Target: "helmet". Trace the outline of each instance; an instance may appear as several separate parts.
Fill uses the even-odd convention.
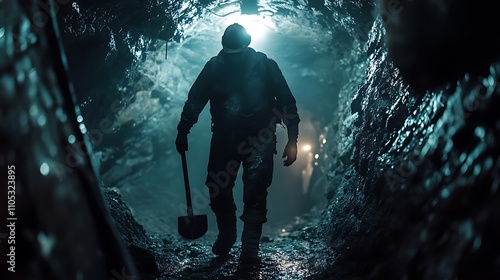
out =
[[[251,41],[251,37],[243,26],[237,23],[235,23],[227,27],[222,37],[222,42],[223,50],[227,53],[236,53],[244,51]]]

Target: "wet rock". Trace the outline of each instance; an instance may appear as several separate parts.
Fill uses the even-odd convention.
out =
[[[354,144],[352,164],[345,169],[339,186],[333,186],[329,198],[330,204],[325,214],[331,223],[323,225],[331,230],[331,248],[340,254],[332,269],[337,273],[324,273],[325,279],[405,279],[492,279],[500,276],[500,242],[489,237],[499,234],[500,227],[489,218],[498,216],[499,197],[497,191],[498,172],[494,167],[499,158],[497,121],[500,116],[491,104],[498,102],[500,91],[498,86],[500,63],[486,53],[479,60],[488,61],[486,72],[475,72],[477,64],[467,64],[470,55],[462,53],[461,69],[470,70],[470,74],[459,77],[435,91],[421,95],[412,93],[420,87],[441,84],[452,77],[432,76],[434,70],[424,73],[425,57],[408,67],[417,72],[408,73],[396,68],[387,58],[387,50],[376,42],[366,72],[359,88],[352,96],[351,111],[359,115],[357,121],[352,123]],[[409,46],[409,53],[389,47],[390,55],[410,55],[418,46]],[[373,33],[384,33],[376,23]],[[409,86],[400,78],[402,74],[412,86]],[[441,66],[451,67],[455,62]],[[369,36],[376,40],[382,36]],[[400,44],[409,43],[402,38]],[[410,31],[405,36],[414,36]],[[460,48],[454,55],[464,50]],[[351,149],[347,144],[343,149]],[[420,1],[417,5],[428,3]]]
[[[142,276],[148,278],[161,276],[156,263],[156,254],[160,250],[155,248],[160,244],[158,240],[154,240],[149,237],[143,227],[136,221],[127,205],[125,203],[119,193],[106,187],[103,187],[103,191],[105,195],[107,203],[116,226],[125,245],[133,258],[138,270]],[[163,244],[168,243],[167,238],[162,241]]]
[[[155,279],[161,275],[156,263],[156,258],[151,251],[152,250],[137,246],[133,244],[128,246],[128,250],[134,259],[136,265],[139,272],[140,272],[143,279]]]
[[[118,230],[119,230],[121,236],[127,246],[132,244],[136,244],[144,246],[149,246],[150,241],[144,229],[141,225],[137,223],[132,214],[130,210],[123,200],[120,194],[113,190],[106,187],[102,187],[103,191],[105,195],[106,201]]]

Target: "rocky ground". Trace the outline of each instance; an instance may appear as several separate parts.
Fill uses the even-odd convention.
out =
[[[118,193],[111,190],[106,190],[106,197],[117,227],[129,251],[135,260],[143,279],[310,279],[314,279],[323,271],[331,265],[335,258],[334,254],[320,236],[320,232],[317,226],[319,217],[305,217],[303,221],[288,228],[287,232],[274,236],[264,235],[261,240],[261,252],[262,262],[258,265],[251,265],[241,264],[238,259],[241,243],[238,241],[228,257],[217,257],[211,253],[211,247],[216,236],[211,232],[196,241],[185,240],[174,234],[160,237],[148,236],[142,226],[137,223]]]

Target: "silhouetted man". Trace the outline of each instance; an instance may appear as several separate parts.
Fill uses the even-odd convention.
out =
[[[276,124],[285,123],[288,131],[288,142],[283,153],[284,165],[289,166],[296,160],[299,117],[297,113],[296,102],[276,62],[270,59],[264,54],[248,47],[252,38],[240,24],[232,24],[226,29],[222,38],[222,49],[216,57],[211,58],[206,64],[191,88],[180,119],[176,144],[178,152],[182,153],[188,150],[187,134],[198,119],[200,113],[209,100],[212,119],[212,136],[206,183],[210,191],[210,206],[216,216],[219,234],[212,248],[213,253],[220,256],[227,255],[236,241],[236,209],[232,191],[240,164],[243,164],[243,174],[244,192],[243,196],[244,210],[240,218],[245,223],[241,239],[242,247],[240,258],[241,262],[259,262],[259,240],[261,236],[262,226],[267,220],[266,198],[268,193],[267,188],[271,185],[273,169],[273,156],[276,152]]]

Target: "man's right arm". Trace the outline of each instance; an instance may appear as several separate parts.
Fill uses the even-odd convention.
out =
[[[184,105],[181,115],[180,121],[177,127],[178,133],[181,134],[187,135],[190,131],[192,127],[198,120],[199,115],[206,105],[209,99],[210,92],[211,72],[210,70],[212,61],[208,61],[205,65],[203,69],[192,86],[188,94],[188,98]]]

